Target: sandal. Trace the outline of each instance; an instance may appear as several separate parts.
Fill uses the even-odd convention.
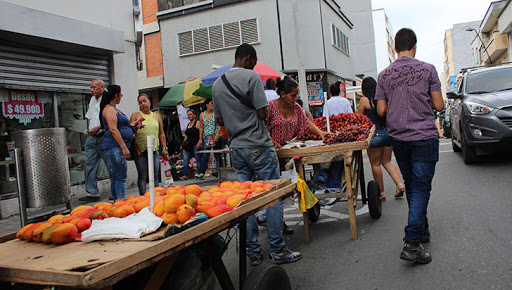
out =
[[[380,196],[380,200],[386,200],[386,195],[383,193],[381,193]]]
[[[394,196],[396,198],[402,198],[404,194],[405,188],[405,187],[403,183],[400,183],[396,188],[396,192]]]

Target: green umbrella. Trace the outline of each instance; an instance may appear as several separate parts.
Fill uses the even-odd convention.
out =
[[[204,102],[204,99],[196,96],[193,96],[192,93],[199,88],[201,81],[199,78],[194,78],[182,83],[177,84],[170,88],[168,92],[164,96],[157,106],[161,107],[176,106],[181,103],[187,107]]]
[[[206,85],[201,84],[199,88],[193,92],[193,95],[198,96],[205,98],[212,98],[212,85],[204,86]]]

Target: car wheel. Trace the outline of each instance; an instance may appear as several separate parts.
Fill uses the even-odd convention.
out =
[[[455,144],[453,139],[454,139],[453,135],[451,139],[452,147],[453,151],[456,152],[461,152],[461,148],[456,144]]]
[[[312,207],[313,208],[307,209],[308,215],[310,222],[314,223],[314,222],[318,221],[318,220],[320,216],[320,212],[321,208],[319,202],[318,202]]]
[[[469,165],[472,164],[479,162],[479,158],[476,153],[474,148],[469,146],[467,142],[466,137],[462,130],[461,129],[461,134],[462,152],[462,156],[465,164]]]

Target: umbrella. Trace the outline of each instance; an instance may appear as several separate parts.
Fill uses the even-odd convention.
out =
[[[206,85],[201,84],[199,88],[193,92],[193,95],[198,96],[205,98],[211,98],[212,96],[212,85],[204,86]]]
[[[279,77],[281,78],[284,77],[284,74],[280,73],[269,66],[263,63],[258,62],[253,70],[257,72],[264,83],[269,77],[275,79]],[[231,69],[233,65],[228,65],[220,68],[211,73],[203,78],[202,81],[203,85],[207,86],[208,85],[212,85],[215,81],[218,78]]]
[[[198,104],[204,102],[205,99],[201,97],[193,95],[193,92],[199,88],[201,83],[201,79],[197,78],[188,78],[185,82],[179,83],[170,88],[168,92],[164,96],[157,106],[161,107],[172,106],[176,106],[181,103],[186,107]]]

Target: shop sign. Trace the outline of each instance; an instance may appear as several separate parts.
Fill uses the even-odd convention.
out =
[[[44,116],[44,108],[43,104],[48,100],[45,98],[40,99],[36,91],[7,90],[7,94],[5,90],[1,90],[0,95],[0,102],[2,102],[2,107],[3,115],[12,119],[17,118],[21,124],[22,122],[25,126],[29,123],[34,119],[40,118]]]
[[[346,97],[346,84],[342,82],[340,85],[340,93],[341,91],[340,96],[347,98]]]
[[[324,101],[323,90],[322,83],[318,82],[316,83],[308,82],[307,85],[308,97],[309,105],[313,106],[318,105],[322,105]]]

